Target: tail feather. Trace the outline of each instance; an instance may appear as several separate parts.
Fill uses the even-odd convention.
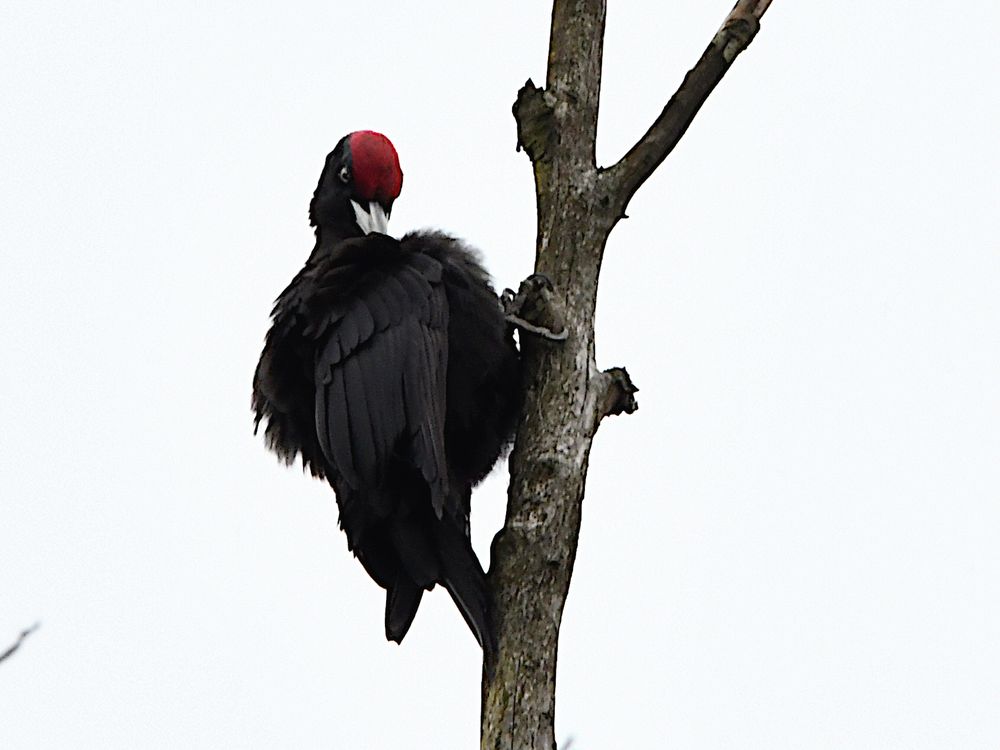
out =
[[[395,581],[388,589],[386,595],[385,626],[386,638],[397,643],[401,643],[409,628],[417,612],[423,593],[423,589],[412,581],[401,569]]]
[[[389,531],[389,538],[402,567],[412,582],[423,588],[430,589],[441,576],[438,554],[426,529],[413,517],[401,515],[392,521]]]
[[[395,511],[377,524],[368,524],[353,550],[373,579],[386,590],[385,631],[388,640],[400,643],[411,626],[425,590],[431,590],[439,582],[446,588],[479,644],[488,653],[495,651],[495,640],[490,613],[490,597],[485,573],[471,545],[467,532],[469,491],[463,497],[453,497],[453,511],[437,517],[427,501],[425,488],[421,483],[413,493],[406,487],[401,493]]]
[[[482,648],[489,653],[495,649],[495,638],[490,615],[489,596],[485,573],[466,535],[446,518],[436,525],[436,534],[441,563],[441,582],[447,590]]]

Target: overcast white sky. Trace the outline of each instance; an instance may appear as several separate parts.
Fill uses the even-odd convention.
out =
[[[470,748],[478,745],[479,666],[476,645],[445,594],[430,594],[402,648],[383,640],[382,593],[348,554],[329,488],[275,462],[251,433],[248,391],[271,303],[311,250],[306,208],[325,155],[346,131],[377,128],[395,140],[406,176],[391,228],[441,227],[479,246],[499,285],[512,285],[532,270],[535,207],[528,159],[515,152],[511,101],[525,78],[544,79],[549,3],[209,3],[205,2],[4,3],[0,21],[0,647],[37,619],[43,626],[0,670],[0,748]],[[716,91],[675,153],[638,195],[608,246],[599,305],[598,362],[626,365],[641,389],[638,414],[605,422],[594,448],[581,543],[560,646],[557,734],[580,750],[627,747],[711,749],[1000,748],[1000,184],[998,5],[987,1],[776,2],[760,35]],[[644,131],[727,14],[733,0],[609,3],[599,158],[610,164]],[[503,515],[504,469],[475,495],[475,542],[483,557]]]

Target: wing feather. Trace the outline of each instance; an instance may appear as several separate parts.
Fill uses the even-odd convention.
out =
[[[375,285],[363,295],[364,302],[371,314],[376,328],[379,332],[384,331],[394,323],[398,323],[400,318],[399,311],[391,306],[391,301],[384,298],[381,289],[381,285]]]
[[[447,336],[448,308],[439,263],[416,254],[403,254],[392,264],[383,264],[332,311],[325,327],[325,341],[318,346],[315,367],[317,432],[322,452],[336,474],[354,490],[367,489],[377,490],[392,455],[407,459],[430,485],[432,505],[439,517],[448,491],[444,434],[448,343]]]
[[[343,364],[343,375],[348,413],[349,432],[354,461],[354,466],[362,483],[368,485],[374,483],[379,463],[379,445],[386,445],[380,434],[380,426],[373,414],[366,386],[366,375],[359,361],[364,362],[364,357],[348,357]]]
[[[351,440],[342,437],[350,434],[350,419],[345,390],[344,373],[343,368],[325,368],[329,375],[329,382],[325,385],[317,387],[317,408],[316,412],[317,432],[321,448],[328,461],[336,467],[340,476],[352,486],[359,486]]]

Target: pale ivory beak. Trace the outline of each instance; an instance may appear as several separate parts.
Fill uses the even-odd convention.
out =
[[[381,204],[375,201],[369,202],[367,210],[360,204],[352,199],[351,202],[356,218],[357,224],[366,235],[375,232],[386,234],[388,229],[388,216]]]

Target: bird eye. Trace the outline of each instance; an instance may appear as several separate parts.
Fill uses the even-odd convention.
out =
[[[350,182],[351,178],[351,174],[350,169],[346,166],[342,166],[339,172],[338,176],[342,183],[346,184]]]

